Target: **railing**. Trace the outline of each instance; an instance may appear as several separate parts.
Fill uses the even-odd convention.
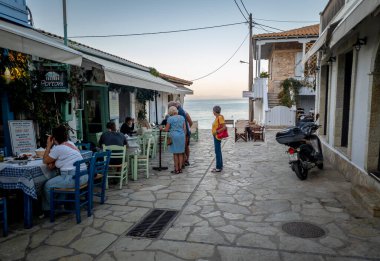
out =
[[[341,9],[345,4],[346,0],[330,0],[325,8],[321,14],[321,32],[325,31],[324,30],[330,22]]]
[[[265,91],[268,87],[268,79],[266,78],[255,78],[254,80],[254,84],[253,88],[254,96],[255,99],[260,98],[260,99],[264,97]]]

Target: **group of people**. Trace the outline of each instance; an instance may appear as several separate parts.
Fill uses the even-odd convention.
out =
[[[47,138],[47,146],[43,157],[43,161],[49,169],[60,169],[60,175],[55,176],[48,180],[44,185],[43,206],[43,211],[49,211],[50,207],[50,197],[49,193],[50,189],[55,187],[64,188],[71,188],[75,186],[73,176],[75,173],[73,166],[74,162],[83,159],[78,148],[69,139],[68,132],[65,126],[61,125],[52,130],[52,135]],[[180,103],[172,101],[168,105],[168,111],[169,117],[166,118],[165,127],[161,127],[161,130],[168,132],[172,142],[171,142],[169,150],[173,154],[174,168],[172,173],[177,174],[182,173],[182,169],[189,165],[190,151],[189,147],[191,134],[190,129],[193,124],[191,117],[182,107]],[[127,140],[125,134],[130,136],[135,133],[134,126],[134,119],[127,117],[119,132],[117,132],[115,123],[111,121],[107,123],[107,131],[102,134],[99,141],[100,149],[104,145],[127,145]],[[215,119],[212,125],[212,130],[216,159],[216,167],[211,172],[221,172],[223,169],[223,162],[221,150],[221,141],[216,135],[226,129],[224,118],[221,114],[221,108],[218,106],[213,106],[213,112]],[[87,182],[88,176],[82,176],[80,181],[81,185]]]

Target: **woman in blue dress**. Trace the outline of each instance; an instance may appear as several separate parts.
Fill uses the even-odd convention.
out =
[[[169,135],[172,141],[169,151],[173,153],[174,165],[174,170],[171,172],[177,174],[182,173],[182,168],[184,161],[183,155],[185,150],[185,135],[186,131],[185,120],[183,116],[178,115],[178,111],[175,106],[171,106],[168,111],[170,117],[167,119],[167,123],[165,127],[164,131],[169,132]]]

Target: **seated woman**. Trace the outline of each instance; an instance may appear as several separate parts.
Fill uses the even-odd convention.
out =
[[[136,133],[134,129],[134,119],[130,117],[126,117],[125,121],[122,125],[120,129],[120,132],[129,136],[131,136]]]
[[[52,135],[48,137],[47,142],[47,146],[43,158],[43,162],[51,169],[58,168],[61,174],[47,181],[44,186],[43,203],[43,211],[50,211],[50,188],[73,188],[75,185],[75,180],[72,178],[75,174],[75,168],[73,165],[76,161],[84,159],[83,158],[78,149],[71,141],[68,141],[68,135],[66,127],[61,125],[52,130]],[[82,185],[88,181],[88,177],[89,176],[85,175],[80,178],[80,184]],[[81,168],[85,169],[86,167],[84,164]]]

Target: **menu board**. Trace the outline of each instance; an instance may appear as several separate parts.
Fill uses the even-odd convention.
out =
[[[111,91],[109,93],[109,105],[110,119],[118,119],[119,117],[119,96],[117,92]]]
[[[33,121],[29,120],[15,120],[11,121],[8,121],[9,128],[11,139],[12,150],[14,155],[19,155],[23,153],[33,153],[36,149],[35,131],[34,130]]]

